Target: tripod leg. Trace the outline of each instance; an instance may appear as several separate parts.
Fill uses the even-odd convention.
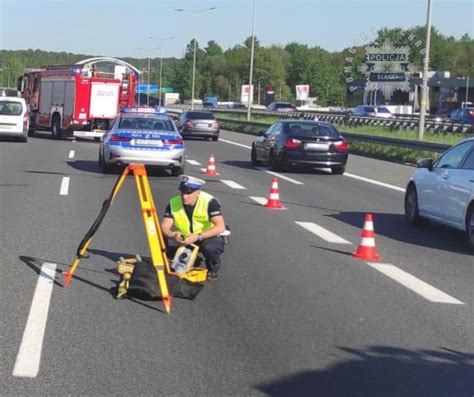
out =
[[[101,210],[97,218],[94,222],[92,226],[86,234],[84,238],[81,242],[75,259],[68,272],[62,272],[65,277],[63,286],[65,288],[69,285],[76,270],[79,265],[81,258],[86,254],[90,244],[93,236],[98,229],[105,215],[113,201],[116,195],[123,184],[130,170],[130,166],[127,166],[117,180],[115,184],[109,197],[105,201]]]
[[[163,251],[164,247],[158,237],[160,232],[159,225],[157,225],[157,217],[147,176],[145,167],[141,164],[131,164],[133,170],[137,187],[148,243],[151,255],[152,263],[156,271],[158,282],[160,287],[163,304],[168,315],[171,309],[171,298],[169,294],[165,274],[165,263],[163,257]]]

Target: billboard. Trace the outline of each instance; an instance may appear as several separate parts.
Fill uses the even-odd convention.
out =
[[[254,102],[253,101],[254,93],[254,88],[252,84],[252,86],[246,85],[242,85],[241,88],[241,99],[240,99],[243,104],[248,103],[249,99],[249,91],[250,93],[250,103]]]
[[[296,99],[302,101],[307,101],[309,98],[309,85],[296,85]]]

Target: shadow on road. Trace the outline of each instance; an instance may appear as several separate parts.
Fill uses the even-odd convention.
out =
[[[354,356],[352,359],[323,370],[307,371],[300,372],[282,379],[256,385],[256,389],[270,396],[322,396],[326,397],[347,396],[380,396],[389,397],[393,396],[416,397],[426,396],[435,397],[472,397],[474,393],[474,354],[460,352],[444,348],[437,350],[410,350],[401,348],[381,346],[370,346],[365,349],[356,349],[341,347],[339,349]]]
[[[291,173],[289,174],[303,174],[326,175],[331,176],[332,174],[330,170],[329,171],[322,169],[313,168],[293,167],[289,167],[278,173],[283,174]],[[233,160],[227,160],[220,162],[223,164],[242,169],[246,169],[260,171],[260,169],[267,170],[271,171],[270,167],[266,166],[265,163],[259,166],[255,166],[251,163],[249,157],[249,161]],[[336,175],[332,177],[337,177]]]
[[[406,221],[404,215],[391,213],[373,213],[374,219],[374,226],[376,235],[381,235],[392,239],[398,241],[414,245],[426,247],[468,255],[472,255],[472,251],[467,247],[465,234],[461,231],[427,221],[418,226],[410,226]],[[364,221],[365,213],[359,212],[342,212],[332,215],[326,215],[356,227],[362,229]]]
[[[124,166],[119,167],[114,170],[109,174],[104,174],[101,169],[97,160],[75,160],[73,161],[68,161],[67,165],[76,170],[99,174],[105,177],[111,175],[115,177],[119,175],[123,172]],[[166,170],[162,168],[158,167],[146,166],[147,174],[148,176],[165,177],[170,177],[170,173]]]
[[[222,161],[222,164],[228,165],[234,167],[243,169],[256,170],[258,169],[249,161],[231,160],[224,160],[226,161]]]
[[[41,272],[41,268],[44,263],[57,263],[53,260],[46,260],[38,258],[20,255],[19,259],[39,275]],[[103,286],[90,281],[81,277],[76,274],[74,274],[73,280],[77,280],[84,283],[104,291],[110,292],[110,290]],[[69,267],[69,265],[61,264],[57,264],[62,266],[60,268],[56,268],[56,273],[60,275],[59,278],[63,277],[61,268],[65,269]],[[82,267],[80,269],[85,270],[91,272],[104,273],[99,271]],[[55,279],[54,282],[55,285],[62,287],[63,285]]]

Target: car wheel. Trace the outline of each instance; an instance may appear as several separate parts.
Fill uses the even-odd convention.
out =
[[[466,219],[466,232],[468,244],[471,249],[474,249],[474,205],[471,205],[468,211]]]
[[[171,174],[173,177],[177,177],[183,174],[184,172],[184,167],[175,167],[171,168]]]
[[[280,171],[282,168],[278,161],[274,152],[271,152],[269,160],[271,168],[274,171]]]
[[[103,151],[100,151],[99,154],[99,165],[102,172],[102,173],[106,174],[110,174],[112,171],[112,166],[107,164],[105,161],[105,159]]]
[[[344,174],[345,171],[345,167],[343,166],[339,166],[337,167],[333,167],[332,169],[332,173],[335,174],[340,175]]]
[[[56,116],[53,116],[52,125],[52,132],[53,138],[58,140],[61,139],[61,131],[60,118],[58,115],[54,115]]]
[[[217,136],[213,136],[215,137],[212,137],[213,142],[214,141],[218,141],[219,137]]]
[[[405,209],[405,216],[408,223],[412,225],[415,225],[420,223],[421,218],[419,214],[418,201],[416,188],[414,184],[410,184],[407,189],[405,195],[405,201],[404,205]]]
[[[251,163],[254,165],[260,165],[261,163],[257,158],[255,147],[256,146],[252,146],[251,151]]]

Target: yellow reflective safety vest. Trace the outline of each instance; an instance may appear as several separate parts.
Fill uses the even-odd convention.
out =
[[[200,193],[193,212],[192,219],[193,233],[202,233],[208,230],[215,225],[209,220],[208,209],[209,202],[215,197],[205,192],[201,191]],[[171,214],[174,220],[175,225],[184,236],[186,237],[191,234],[191,224],[184,208],[181,196],[175,196],[170,201]]]

